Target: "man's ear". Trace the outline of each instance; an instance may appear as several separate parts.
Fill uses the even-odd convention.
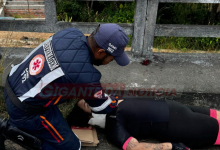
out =
[[[97,52],[97,54],[101,56],[106,54],[105,50],[103,49],[98,49]]]
[[[105,50],[103,49],[97,49],[93,52],[95,59],[102,59],[106,54]]]

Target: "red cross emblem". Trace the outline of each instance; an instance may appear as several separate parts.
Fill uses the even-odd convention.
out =
[[[29,65],[29,69],[30,75],[35,75],[39,74],[42,70],[44,66],[44,63],[45,59],[43,55],[39,54],[40,55],[36,55],[31,61]]]
[[[36,62],[33,63],[33,69],[35,70],[40,67],[40,65],[41,61],[38,59],[37,58]]]

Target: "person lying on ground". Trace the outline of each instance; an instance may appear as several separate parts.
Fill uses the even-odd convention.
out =
[[[123,101],[118,101],[118,106],[110,113],[106,115],[102,114],[94,114],[91,110],[90,106],[83,100],[78,101],[72,111],[67,117],[68,126],[79,126],[84,127],[89,125],[95,125],[104,128],[107,138],[116,146],[125,150],[157,150],[161,149],[178,150],[187,150],[187,147],[196,148],[213,145],[220,145],[219,123],[220,117],[220,112],[212,109],[197,106],[183,105],[178,102],[166,100],[140,99],[127,99]],[[156,144],[144,143],[140,143],[136,138],[154,138],[162,142],[170,142],[168,143]],[[92,107],[93,111],[96,107]]]

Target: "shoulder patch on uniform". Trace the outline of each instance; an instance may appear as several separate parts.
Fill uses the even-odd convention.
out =
[[[60,66],[55,55],[52,45],[51,41],[49,41],[43,45],[43,48],[47,62],[50,69],[52,71],[59,67]]]
[[[44,66],[45,59],[43,55],[39,54],[35,56],[31,61],[29,65],[29,71],[30,75],[35,75],[39,74],[42,70]]]

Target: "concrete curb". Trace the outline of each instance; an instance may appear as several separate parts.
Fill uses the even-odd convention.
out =
[[[220,93],[220,82],[219,78],[220,70],[220,54],[187,54],[181,53],[177,54],[165,53],[155,53],[154,60],[150,65],[146,66],[139,64],[144,59],[136,59],[132,57],[130,52],[127,52],[130,58],[131,62],[128,66],[124,67],[119,66],[114,62],[104,66],[96,67],[102,73],[102,77],[101,82],[105,84],[108,83],[116,83],[119,89],[125,91],[124,96],[148,96],[147,91],[151,90],[160,95],[167,92],[171,95],[173,89],[176,93]],[[10,71],[11,68],[10,65],[20,63],[29,53],[33,49],[25,48],[4,48],[0,47],[0,53],[3,53],[4,50],[7,50],[6,54],[4,57],[3,67],[5,68],[2,78],[2,83],[4,86],[6,76]],[[145,89],[145,95],[142,95]]]

